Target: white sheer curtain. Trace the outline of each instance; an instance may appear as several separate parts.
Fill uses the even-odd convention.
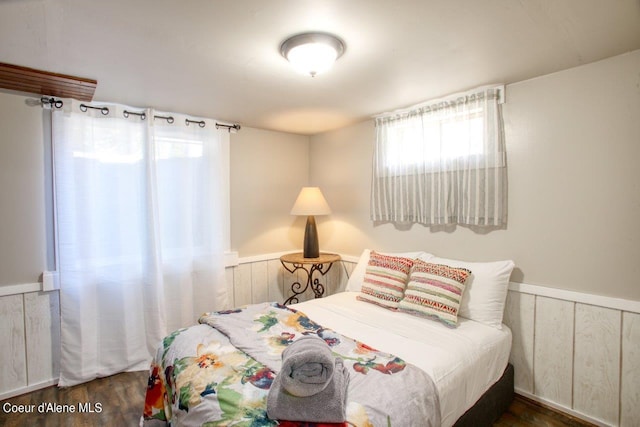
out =
[[[123,371],[147,369],[152,355],[167,332],[193,324],[201,313],[228,307],[224,269],[225,185],[225,146],[228,142],[228,133],[216,130],[214,121],[204,120],[204,128],[194,123],[186,124],[184,116],[144,110],[144,118],[124,111],[142,112],[119,105],[107,105],[108,110],[81,107],[78,101],[64,100],[64,110],[52,112],[52,133],[54,160],[55,198],[62,326],[60,386],[67,386]],[[172,117],[171,122],[156,116]]]
[[[501,227],[507,224],[507,180],[506,157],[499,97],[503,87],[480,89],[405,110],[377,117],[372,180],[371,219],[376,222],[419,223],[429,226],[455,224]]]

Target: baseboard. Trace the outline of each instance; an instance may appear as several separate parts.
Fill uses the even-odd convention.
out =
[[[515,387],[515,393],[519,396],[554,411],[573,417],[600,427],[609,427],[609,424],[604,423],[600,420],[598,420],[567,407],[532,394]]]
[[[0,400],[5,400],[11,398],[42,389],[47,387],[54,386],[58,384],[58,377],[53,379],[49,380],[12,390],[6,392],[0,393]]]

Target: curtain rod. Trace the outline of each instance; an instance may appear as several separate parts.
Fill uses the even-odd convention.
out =
[[[63,102],[61,99],[57,99],[53,97],[41,97],[40,100],[40,105],[45,108],[55,108],[59,109],[63,107]]]
[[[54,97],[43,97],[40,98],[40,105],[44,108],[54,108],[58,109],[62,108],[64,104],[62,100]],[[99,110],[104,115],[108,115],[110,111],[108,107],[104,106],[100,107],[93,106],[82,103],[79,108],[82,112],[86,112],[90,109]],[[215,122],[216,129],[225,128],[230,132],[234,131],[235,133],[241,129],[241,124],[228,124]],[[124,110],[123,115],[126,119],[131,115],[137,116],[142,120],[146,120],[146,115],[145,111],[139,112]],[[185,125],[196,124],[203,129],[206,125],[205,120],[194,120],[187,118],[185,120]],[[165,120],[170,124],[174,123],[175,120],[173,116],[166,116],[154,115],[154,119],[161,119]]]
[[[494,91],[491,96],[495,96],[499,104],[505,103],[505,84],[494,84],[482,86],[463,92],[454,93],[440,98],[428,100],[415,105],[391,111],[378,114],[371,117],[374,119],[382,119],[404,115],[417,110],[428,108],[435,110],[442,108],[446,108],[447,104],[454,104],[459,103],[461,99],[471,96],[479,94],[489,93],[489,91]]]
[[[236,132],[240,130],[241,129],[241,125],[240,124],[236,124],[230,125],[228,124],[216,123],[216,129],[221,128],[219,127],[227,128],[227,129],[230,133],[232,130]]]

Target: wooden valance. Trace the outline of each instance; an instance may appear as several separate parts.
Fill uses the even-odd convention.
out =
[[[64,98],[72,98],[83,101],[92,101],[97,84],[96,80],[55,73],[19,66],[4,63],[0,63],[0,88],[49,96]]]

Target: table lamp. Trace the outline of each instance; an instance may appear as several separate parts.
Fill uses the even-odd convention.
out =
[[[298,196],[291,211],[291,215],[307,216],[304,238],[304,247],[303,254],[304,258],[319,258],[319,246],[317,230],[314,215],[327,215],[331,213],[331,210],[320,190],[318,187],[303,187]]]

